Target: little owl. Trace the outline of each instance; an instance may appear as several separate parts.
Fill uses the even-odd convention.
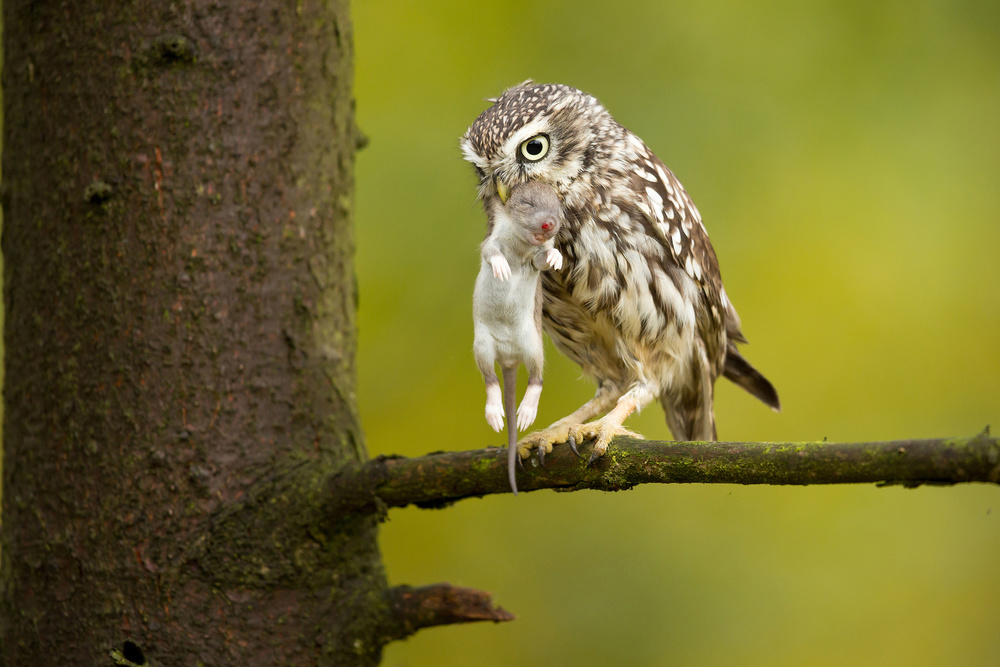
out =
[[[621,425],[630,414],[658,398],[673,436],[679,440],[716,440],[713,406],[714,382],[721,373],[775,410],[781,409],[775,387],[738,352],[736,343],[745,343],[739,318],[724,289],[716,256],[698,211],[676,177],[637,136],[618,123],[594,97],[566,85],[526,82],[507,90],[478,117],[462,138],[462,151],[479,176],[479,196],[488,211],[494,211],[494,197],[504,202],[514,185],[533,180],[550,185],[559,193],[565,221],[555,243],[565,261],[561,271],[543,271],[543,326],[557,348],[597,382],[596,395],[576,411],[543,430],[528,435],[517,445],[522,459],[537,447],[541,458],[557,443],[568,442],[575,452],[577,443],[594,438],[590,462],[603,454],[614,435],[632,434]]]

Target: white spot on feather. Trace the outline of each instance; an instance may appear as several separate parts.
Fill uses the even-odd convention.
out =
[[[647,186],[645,190],[650,202],[655,219],[661,223],[663,220],[663,200],[659,193],[654,189]]]
[[[679,255],[681,253],[682,247],[681,243],[682,235],[681,231],[679,227],[674,226],[672,229],[671,238],[673,249],[675,254]]]
[[[661,165],[657,164],[656,169],[657,173],[660,177],[661,182],[663,183],[666,190],[670,195],[674,195],[675,191],[672,186],[670,178],[667,175]]]

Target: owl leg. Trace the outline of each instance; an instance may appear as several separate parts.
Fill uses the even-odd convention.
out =
[[[626,436],[636,438],[644,437],[622,426],[623,422],[635,411],[640,410],[654,399],[655,393],[652,388],[644,384],[639,384],[634,386],[627,392],[619,398],[613,409],[600,419],[592,422],[577,425],[570,428],[569,438],[578,442],[593,439],[594,445],[588,461],[588,465],[604,454],[611,440],[617,436]]]
[[[570,442],[573,452],[580,456],[576,449],[576,440],[570,440],[570,429],[606,412],[614,405],[618,395],[616,389],[608,385],[602,385],[598,390],[594,397],[574,412],[552,424],[545,429],[528,434],[518,444],[518,450],[520,458],[528,458],[534,448],[539,451],[539,459],[544,464],[544,456],[551,452],[554,444]]]

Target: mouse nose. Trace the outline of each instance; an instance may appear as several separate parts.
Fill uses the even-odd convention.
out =
[[[554,225],[553,221],[549,220],[546,220],[542,222],[541,227],[544,231],[549,231],[553,229]]]

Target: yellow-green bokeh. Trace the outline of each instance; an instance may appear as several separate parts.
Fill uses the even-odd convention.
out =
[[[1000,5],[988,2],[399,2],[360,0],[354,3],[358,121],[372,143],[358,156],[356,214],[360,305],[359,401],[371,452],[408,455],[502,444],[482,418],[484,391],[472,359],[471,294],[484,227],[470,167],[461,160],[457,140],[493,95],[527,78],[571,84],[597,96],[675,171],[701,209],[749,340],[745,354],[775,382],[785,409],[779,416],[722,380],[716,391],[720,438],[755,440],[862,440],[973,434],[1000,416]],[[425,631],[387,651],[386,665],[997,665],[1000,643],[1000,490],[983,486],[939,488],[655,486],[618,494],[546,492],[466,501],[444,511],[393,510],[380,535],[392,583],[449,582],[488,590],[519,618],[510,624],[462,626]],[[549,347],[539,423],[547,423],[578,407],[593,391],[576,369]],[[656,405],[631,422],[649,437],[669,437]]]

